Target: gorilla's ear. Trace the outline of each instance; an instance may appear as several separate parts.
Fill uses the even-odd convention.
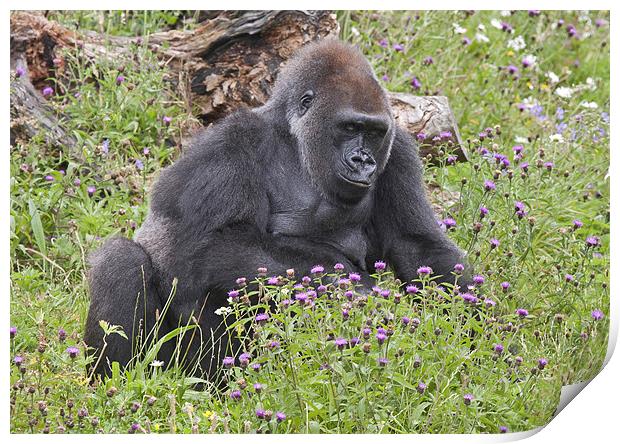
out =
[[[310,107],[314,98],[315,94],[312,90],[307,90],[301,97],[299,101],[299,104],[298,113],[300,117],[304,115]]]

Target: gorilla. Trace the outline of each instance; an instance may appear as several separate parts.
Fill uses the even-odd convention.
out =
[[[464,263],[463,252],[450,241],[438,224],[425,193],[417,147],[407,132],[396,125],[385,93],[367,60],[358,49],[335,39],[326,39],[306,45],[283,66],[267,104],[256,109],[240,110],[200,133],[176,163],[164,169],[151,190],[148,216],[132,240],[114,236],[90,257],[89,283],[91,302],[86,325],[85,342],[103,355],[94,368],[99,375],[109,374],[109,362],[116,361],[125,366],[131,359],[136,339],[152,329],[158,318],[160,335],[189,322],[197,323],[202,339],[219,342],[210,353],[201,354],[197,340],[185,343],[188,359],[195,359],[206,374],[213,375],[226,351],[228,355],[236,345],[225,335],[216,309],[227,304],[227,292],[233,288],[238,277],[255,275],[258,267],[266,267],[271,275],[283,275],[291,268],[303,273],[316,264],[344,263],[346,270],[359,272],[370,286],[368,275],[376,260],[385,260],[401,281],[413,280],[420,266],[430,266],[435,274],[450,279],[454,264]],[[110,334],[104,348],[100,319],[122,327],[130,338]],[[173,358],[174,341],[167,342],[157,356],[167,364]],[[177,283],[171,304],[165,306],[176,277]]]

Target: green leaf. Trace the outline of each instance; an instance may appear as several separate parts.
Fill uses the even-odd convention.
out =
[[[47,255],[45,236],[44,231],[39,212],[31,198],[28,203],[29,205],[29,211],[31,218],[31,226],[35,239],[35,241],[40,252]]]

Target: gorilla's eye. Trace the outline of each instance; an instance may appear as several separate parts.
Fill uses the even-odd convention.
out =
[[[300,99],[300,115],[303,115],[309,108],[314,98],[314,92],[310,90],[309,90],[304,93]]]

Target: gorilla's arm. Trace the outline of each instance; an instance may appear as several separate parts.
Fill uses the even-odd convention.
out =
[[[269,124],[253,112],[241,110],[197,137],[189,151],[173,165],[163,171],[152,192],[151,211],[155,217],[165,218],[173,226],[171,252],[172,260],[167,261],[165,273],[172,277],[179,277],[179,286],[190,285],[188,294],[192,295],[215,289],[222,290],[231,289],[239,276],[255,276],[258,266],[266,267],[270,275],[284,274],[287,268],[295,268],[298,273],[306,273],[316,263],[331,264],[338,262],[348,263],[335,248],[314,243],[302,237],[278,236],[266,232],[270,206],[265,183],[272,173],[269,158],[272,154],[274,144],[278,143]]]
[[[463,252],[451,242],[440,228],[426,196],[422,175],[423,168],[419,159],[417,147],[409,135],[398,127],[388,163],[378,182],[371,224],[372,235],[376,241],[375,250],[378,259],[385,259],[394,269],[400,279],[407,281],[417,278],[417,269],[421,266],[431,266],[435,275],[443,275],[446,281],[451,281],[451,273],[456,263],[466,264]]]

